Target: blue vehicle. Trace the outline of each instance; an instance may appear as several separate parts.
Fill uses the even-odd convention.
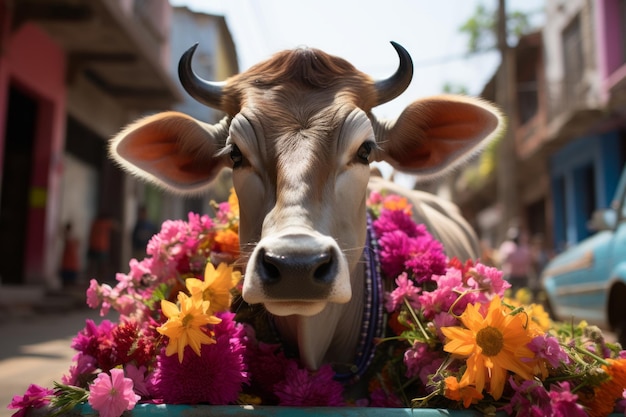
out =
[[[542,284],[548,300],[548,307],[555,319],[563,321],[576,321],[585,320],[589,323],[614,332],[622,346],[626,347],[626,166],[622,173],[615,196],[609,209],[596,211],[590,221],[590,227],[598,232],[566,250],[550,261],[542,273]]]

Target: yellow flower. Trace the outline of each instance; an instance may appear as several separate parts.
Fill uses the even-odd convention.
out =
[[[232,266],[221,263],[216,270],[210,262],[206,264],[204,282],[195,278],[188,278],[185,282],[187,289],[192,296],[199,294],[202,300],[210,302],[209,309],[210,312],[220,312],[229,310],[231,301],[231,289],[241,280],[241,273],[233,270]]]
[[[238,217],[239,215],[239,207],[238,198],[235,192],[234,188],[231,188],[230,193],[228,200],[229,205],[230,209],[234,216]]]
[[[513,309],[523,308],[524,311],[528,318],[528,325],[532,335],[535,336],[541,335],[547,332],[552,327],[552,323],[550,319],[549,315],[541,304],[532,303],[530,304],[522,302],[516,299],[505,298],[504,302],[513,307]]]
[[[170,356],[177,352],[179,361],[182,363],[185,348],[188,344],[199,357],[201,354],[200,349],[202,344],[211,344],[217,342],[204,332],[202,327],[208,324],[217,324],[222,320],[208,313],[210,302],[203,300],[199,295],[190,297],[179,291],[178,298],[178,303],[181,309],[175,304],[166,300],[161,300],[161,308],[163,313],[168,319],[166,323],[156,329],[161,334],[169,338],[169,342],[166,349],[166,355]]]
[[[467,357],[466,362],[467,367],[459,383],[464,386],[474,385],[479,392],[483,391],[485,384],[489,383],[489,393],[497,400],[501,397],[507,377],[507,370],[511,371],[526,379],[532,379],[532,369],[530,364],[523,362],[520,358],[533,358],[533,352],[525,346],[533,339],[526,328],[527,318],[525,314],[511,315],[504,311],[499,297],[495,297],[490,304],[485,318],[479,313],[479,304],[469,304],[460,318],[465,327],[443,327],[441,330],[448,340],[444,347],[444,350],[460,357]]]
[[[444,383],[445,383],[444,396],[449,399],[456,401],[463,401],[464,408],[469,408],[471,404],[483,399],[483,395],[474,387],[469,385],[462,385],[455,376],[452,376],[445,378]]]

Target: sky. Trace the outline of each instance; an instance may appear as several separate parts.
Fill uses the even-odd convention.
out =
[[[407,104],[418,98],[441,93],[445,83],[465,87],[470,95],[478,95],[493,74],[499,62],[497,53],[485,53],[467,58],[468,37],[458,30],[473,14],[478,4],[483,4],[487,9],[496,10],[498,0],[169,0],[174,7],[184,5],[197,12],[224,15],[235,42],[241,71],[281,50],[302,46],[315,47],[348,60],[360,70],[378,79],[388,77],[396,70],[398,62],[397,55],[389,42],[396,41],[406,48],[413,58],[415,68],[413,80],[407,91],[393,101],[375,109],[374,114],[383,117],[396,117]],[[543,10],[545,0],[507,0],[508,11],[539,12]],[[542,24],[541,15],[534,13],[535,24]]]

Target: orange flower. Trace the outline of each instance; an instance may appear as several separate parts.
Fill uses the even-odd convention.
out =
[[[480,304],[469,304],[460,318],[465,327],[444,327],[440,329],[448,340],[443,349],[459,357],[466,357],[466,369],[460,381],[463,386],[474,385],[478,391],[482,392],[486,384],[489,383],[489,393],[497,400],[501,397],[507,378],[507,371],[511,371],[526,379],[532,379],[532,369],[529,363],[525,362],[522,358],[533,358],[534,354],[526,345],[533,339],[525,326],[528,318],[523,314],[511,315],[501,304],[500,298],[496,296],[490,303],[485,318],[480,312]]]
[[[458,378],[451,376],[444,379],[445,385],[444,396],[449,399],[456,401],[463,401],[463,405],[465,408],[469,408],[471,404],[483,399],[483,395],[474,387],[469,385],[459,383]]]
[[[395,195],[391,195],[384,198],[383,204],[383,208],[388,210],[397,211],[402,211],[407,214],[411,215],[411,206],[406,198]]]
[[[239,238],[237,233],[232,230],[229,229],[225,230],[216,232],[215,241],[219,247],[218,252],[226,252],[231,254],[235,256],[239,256]]]
[[[588,398],[581,398],[581,402],[586,407],[590,417],[604,417],[609,415],[614,410],[616,401],[622,398],[623,392],[626,388],[626,359],[607,359],[609,365],[603,365],[602,368],[608,374],[609,378],[604,382],[594,389],[593,395]]]

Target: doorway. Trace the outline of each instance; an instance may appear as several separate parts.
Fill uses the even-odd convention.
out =
[[[24,284],[25,261],[29,205],[29,193],[31,181],[33,154],[38,108],[38,102],[26,93],[14,86],[10,87],[6,121],[5,143],[0,202],[0,258],[0,278],[3,284]]]

